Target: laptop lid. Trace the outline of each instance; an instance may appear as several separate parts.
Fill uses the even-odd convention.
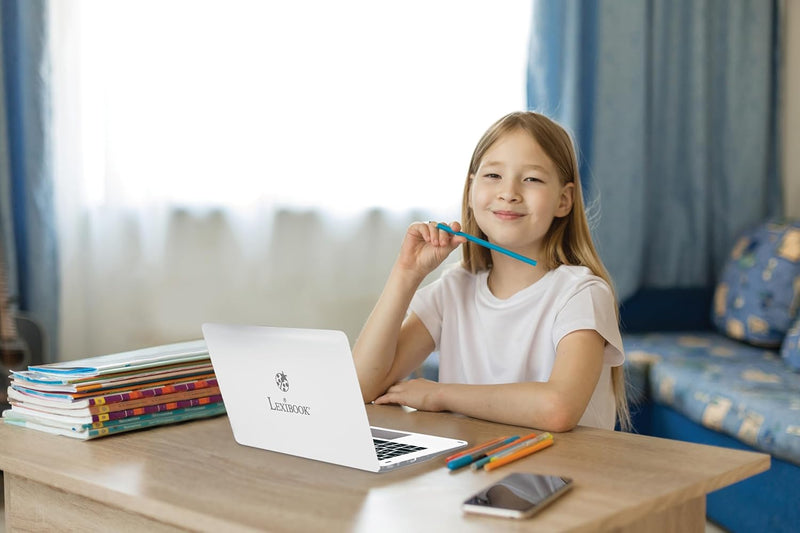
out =
[[[342,331],[241,325],[203,324],[203,332],[235,439],[240,444],[375,472],[418,461],[466,445],[465,441],[384,429],[379,430],[377,437],[391,439],[394,443],[419,446],[425,449],[403,457],[378,460],[347,337]]]

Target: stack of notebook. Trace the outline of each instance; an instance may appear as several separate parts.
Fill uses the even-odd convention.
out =
[[[80,439],[90,439],[133,430],[223,414],[225,410],[205,343],[200,340],[60,363],[30,366],[27,371],[13,371],[7,396],[12,407],[2,413],[4,422],[33,429]]]

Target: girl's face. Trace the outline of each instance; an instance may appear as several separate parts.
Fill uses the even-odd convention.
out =
[[[554,218],[566,216],[571,211],[574,187],[573,182],[562,185],[553,163],[533,137],[524,130],[516,129],[500,137],[485,153],[475,175],[470,176],[469,204],[479,227],[487,236],[489,241],[534,258],[539,255],[541,244]]]

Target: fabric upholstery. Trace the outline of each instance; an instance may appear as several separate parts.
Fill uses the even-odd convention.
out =
[[[800,302],[800,220],[765,223],[743,234],[734,246],[715,291],[712,315],[712,319],[718,330],[732,338],[742,340],[755,345],[775,348],[779,347],[796,316]]]
[[[730,339],[715,332],[659,333],[626,335],[625,342],[628,361],[626,365],[649,365],[649,395],[656,403],[668,406],[704,427],[730,435],[756,449],[800,465],[800,375],[789,370],[777,351],[763,349]]]
[[[796,371],[800,371],[800,317],[798,317],[793,325],[787,333],[781,348],[781,355],[788,366]]]

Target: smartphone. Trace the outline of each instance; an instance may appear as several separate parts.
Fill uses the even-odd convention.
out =
[[[572,485],[572,480],[564,477],[526,473],[513,473],[495,483],[469,498],[463,504],[462,509],[466,512],[521,519],[530,517],[568,491]]]

